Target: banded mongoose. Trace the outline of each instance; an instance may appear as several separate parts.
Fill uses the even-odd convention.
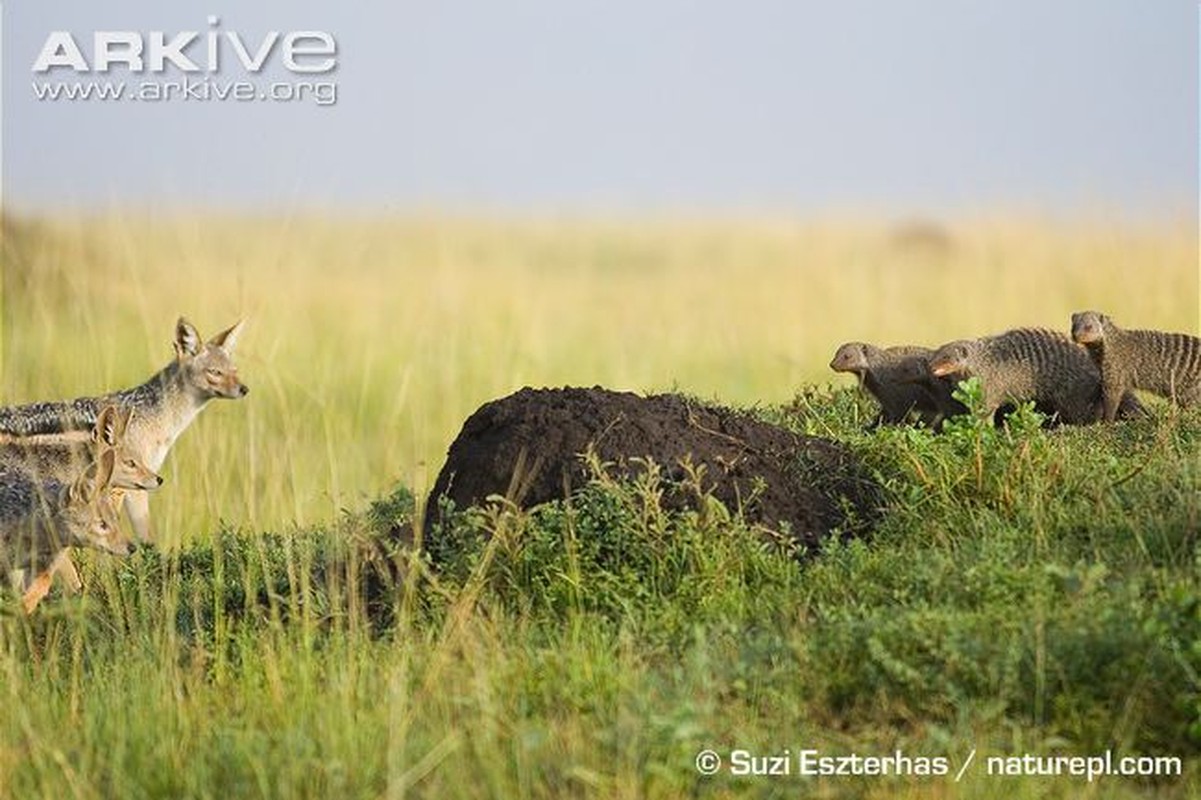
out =
[[[860,342],[847,342],[838,348],[829,366],[834,371],[856,374],[860,385],[879,401],[882,411],[872,425],[904,423],[912,412],[926,425],[933,427],[940,421],[944,413],[934,396],[922,384],[902,382],[898,378],[898,371],[911,359],[929,357],[933,352],[927,348],[915,346],[898,346],[883,348]]]
[[[1125,398],[1132,389],[1141,389],[1157,394],[1185,407],[1201,402],[1201,338],[1193,335],[1152,330],[1126,330],[1119,327],[1106,315],[1091,310],[1072,314],[1072,339],[1084,347],[1099,370],[1101,377],[1103,416],[1109,422],[1121,414]]]
[[[957,380],[978,376],[982,386],[984,411],[991,417],[1002,404],[1034,401],[1039,410],[1056,415],[1059,421],[1068,424],[1086,424],[1096,421],[1099,415],[1100,380],[1098,371],[1085,351],[1077,346],[1064,334],[1046,329],[1021,328],[974,340],[961,340],[942,345],[930,360],[930,372],[933,377],[952,377]]]
[[[898,366],[894,374],[896,380],[901,383],[915,384],[923,388],[934,401],[941,417],[934,427],[940,426],[943,418],[967,413],[968,409],[964,404],[954,398],[953,394],[957,386],[957,381],[952,377],[932,375],[930,371],[930,359],[935,351],[930,350],[927,355],[916,355],[906,359]]]
[[[932,427],[936,430],[941,430],[942,424],[947,418],[968,413],[968,407],[954,397],[954,393],[958,387],[959,379],[951,376],[935,376],[930,373],[930,359],[925,357],[917,357],[907,361],[898,369],[897,380],[922,385],[934,397],[942,412],[942,418]],[[1012,403],[1003,403],[994,415],[994,421],[997,428],[1004,426],[1004,418],[1017,409]],[[1050,417],[1052,412],[1036,404],[1036,409]]]

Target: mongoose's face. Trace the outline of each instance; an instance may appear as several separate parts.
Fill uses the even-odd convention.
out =
[[[1104,330],[1106,319],[1103,315],[1096,312],[1089,311],[1072,314],[1072,337],[1075,342],[1086,345],[1104,342]]]
[[[865,348],[862,343],[853,342],[841,345],[836,352],[829,366],[834,372],[862,372],[868,369],[868,361]]]
[[[918,356],[902,360],[895,368],[893,374],[895,380],[902,383],[924,383],[931,378],[929,359]]]
[[[969,342],[954,342],[943,346],[937,351],[930,361],[929,372],[933,377],[941,377],[967,374],[969,370],[969,360],[971,347]]]
[[[183,318],[178,321],[175,344],[177,359],[184,374],[186,383],[199,400],[204,401],[214,398],[236,399],[245,396],[250,390],[239,380],[237,368],[233,360],[233,353],[242,322],[215,336],[209,341],[202,343],[196,329]]]

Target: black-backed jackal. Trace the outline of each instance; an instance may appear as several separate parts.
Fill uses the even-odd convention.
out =
[[[174,346],[176,358],[142,385],[96,397],[84,397],[69,401],[37,403],[0,409],[0,434],[11,440],[15,437],[40,437],[85,432],[94,428],[101,410],[108,404],[134,413],[125,432],[126,447],[151,471],[160,469],[173,443],[212,398],[238,399],[250,391],[239,379],[232,355],[244,322],[238,323],[205,342],[191,323],[181,317],[176,324]],[[124,506],[138,541],[145,542],[152,540],[148,496],[143,492],[130,492],[124,496]]]
[[[127,491],[149,491],[162,485],[162,478],[147,467],[126,441],[126,433],[134,410],[110,404],[103,407],[91,432],[87,437],[75,432],[24,437],[0,443],[0,477],[14,473],[23,473],[36,482],[54,481],[63,485],[75,482],[93,462],[99,462],[105,450],[113,450],[114,465],[110,482],[109,495],[114,508],[119,508]],[[50,573],[61,575],[72,590],[77,591],[83,586],[68,553],[65,549],[51,568]]]
[[[120,555],[127,555],[135,546],[120,533],[110,491],[116,453],[109,448],[72,483],[64,483],[54,480],[40,481],[25,473],[11,471],[0,474],[0,564],[11,580],[17,581],[26,612],[31,612],[49,590],[54,566],[67,547],[89,547]]]

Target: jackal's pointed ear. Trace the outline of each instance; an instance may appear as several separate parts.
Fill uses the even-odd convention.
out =
[[[100,457],[98,463],[98,470],[92,483],[92,489],[97,495],[109,488],[115,464],[116,453],[112,450],[106,450]]]
[[[110,447],[115,447],[119,441],[124,429],[122,421],[122,414],[115,405],[106,405],[98,414],[92,433],[92,442],[101,443]]]
[[[111,434],[112,438],[111,443],[113,447],[118,446],[123,440],[134,412],[132,408],[124,408],[114,405],[113,422]]]
[[[176,328],[174,347],[178,358],[193,357],[199,353],[201,342],[201,338],[195,327],[184,318],[180,317],[177,323]]]
[[[92,429],[90,438],[93,443],[105,443],[108,437],[111,426],[111,421],[112,415],[111,406],[105,406],[98,414]]]
[[[71,501],[79,503],[89,503],[109,487],[115,463],[115,452],[111,449],[106,449],[97,460],[91,463],[80,478],[72,485],[69,494]]]
[[[221,349],[228,355],[232,355],[237,343],[238,338],[246,320],[241,320],[228,329],[217,334],[208,343]]]

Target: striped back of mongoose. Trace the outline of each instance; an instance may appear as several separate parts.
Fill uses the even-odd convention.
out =
[[[1189,334],[1148,330],[1125,330],[1118,326],[1107,315],[1087,310],[1072,315],[1072,338],[1085,347],[1100,371],[1102,382],[1102,400],[1105,419],[1112,420],[1118,416],[1123,396],[1132,389],[1141,389],[1164,397],[1184,407],[1201,403],[1201,338]]]
[[[992,415],[1002,404],[1034,401],[1039,408],[1057,415],[1060,421],[1069,424],[1085,424],[1096,421],[1099,412],[1100,386],[1099,372],[1088,355],[1064,334],[1046,329],[1022,328],[975,340],[962,340],[946,344],[937,351],[931,361],[931,373],[936,377],[954,376],[958,379],[975,376],[981,380],[986,413]]]
[[[857,375],[861,387],[870,393],[881,404],[881,413],[876,423],[898,424],[905,422],[912,413],[930,427],[936,425],[944,413],[938,401],[924,384],[901,380],[901,373],[911,360],[929,357],[933,351],[919,346],[898,346],[883,348],[860,342],[849,342],[839,346],[829,367],[836,372],[849,372]]]

